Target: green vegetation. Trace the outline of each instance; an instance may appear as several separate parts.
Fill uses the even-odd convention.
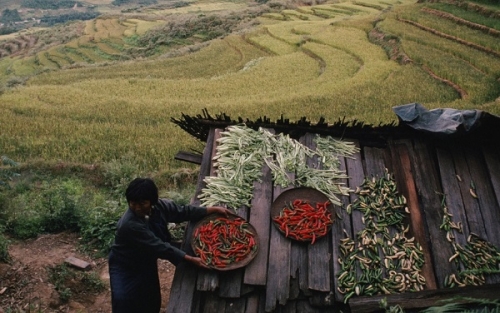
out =
[[[423,310],[417,312],[424,313],[494,313],[500,313],[500,304],[497,300],[493,300],[465,297],[456,297],[449,300],[442,300],[443,304],[441,305],[436,305]],[[387,303],[387,299],[383,298],[379,304],[385,313],[405,313],[405,310],[401,306],[397,305],[392,306]]]
[[[459,108],[487,107],[495,114],[497,110],[499,64],[497,56],[428,32],[404,21],[412,21],[452,36],[463,35],[463,40],[497,52],[498,39],[419,10],[427,6],[453,8],[453,15],[476,21],[488,20],[491,28],[495,20],[450,4],[388,4],[347,2],[339,4],[326,3],[308,8],[285,9],[286,13],[305,18],[278,20],[264,16],[257,18],[264,27],[255,27],[244,34],[227,36],[228,32],[235,29],[237,14],[211,16],[202,14],[185,19],[175,16],[148,32],[135,32],[144,23],[156,24],[147,19],[109,18],[96,20],[80,36],[75,33],[66,42],[55,35],[37,39],[63,43],[58,49],[42,50],[36,55],[35,62],[29,63],[23,58],[16,58],[2,66],[4,85],[9,77],[31,77],[25,87],[5,92],[2,99],[7,131],[10,135],[3,142],[19,160],[26,161],[36,155],[52,160],[56,156],[65,160],[86,163],[106,161],[130,150],[129,143],[140,137],[146,147],[162,141],[166,133],[184,137],[169,124],[170,117],[179,115],[182,111],[195,113],[203,108],[254,117],[262,112],[260,108],[266,106],[268,115],[286,114],[291,118],[306,115],[312,119],[324,116],[331,121],[343,116],[375,123],[394,120],[390,106],[416,101],[424,103],[429,107],[452,106]],[[179,166],[170,158],[177,149],[196,145],[188,140],[174,140],[185,144],[171,148],[166,139],[155,150],[169,153],[153,155],[137,144],[132,148],[149,168]],[[395,37],[401,50],[413,62],[402,66],[388,59],[380,45],[369,42],[366,38],[373,25],[389,40]],[[174,50],[187,43],[192,44],[184,51],[196,53],[177,57],[118,63],[139,55],[154,55],[161,52],[165,56],[183,54],[182,50]],[[27,128],[27,140],[16,141],[14,122],[25,118],[27,114],[36,121],[32,125],[15,123]],[[38,128],[42,125],[60,125],[58,130],[42,130],[46,137],[40,138]],[[446,79],[464,90],[468,97],[460,99],[460,92],[442,82]],[[226,36],[207,45],[192,45],[221,34]],[[147,115],[136,122],[130,119],[136,109]],[[122,129],[122,124],[137,125],[138,132]],[[335,13],[327,17],[323,15],[326,11]],[[59,116],[49,118],[55,110]],[[429,75],[429,70],[441,80]]]
[[[4,231],[3,228],[4,227],[0,228],[0,262],[3,263],[8,263],[10,260],[10,256],[8,250],[8,249],[10,242],[8,238],[4,235]]]
[[[105,206],[106,198],[112,198],[90,186],[84,186],[81,180],[74,178],[60,178],[41,174],[35,175],[31,174],[15,181],[11,190],[2,192],[2,223],[7,234],[17,239],[33,238],[42,233],[55,233],[66,230],[83,232],[85,234],[92,232],[96,225],[96,215],[107,217],[110,209]],[[93,241],[94,245],[104,248],[110,241],[108,233],[108,238],[97,236],[83,241],[87,243]],[[110,217],[115,224],[124,209],[117,204],[114,208],[114,216]],[[110,221],[102,218],[97,221],[105,225]]]
[[[147,5],[156,4],[157,2],[157,0],[138,0],[140,1],[132,0],[114,0],[112,3],[113,5],[118,6],[126,4],[137,3],[137,2],[142,5]]]
[[[498,37],[430,13],[424,9],[442,10],[477,23],[484,20],[491,29],[498,28],[498,19],[448,3],[378,2],[361,2],[325,3],[304,7],[270,4],[228,13],[167,14],[177,9],[162,9],[164,16],[160,19],[158,15],[108,16],[85,22],[73,23],[18,38],[5,44],[5,50],[20,56],[0,59],[0,80],[4,86],[0,102],[2,133],[0,143],[5,153],[24,163],[41,159],[88,164],[102,164],[129,155],[142,171],[172,170],[185,166],[172,158],[178,150],[201,150],[203,146],[170,122],[183,113],[196,114],[203,109],[251,118],[284,115],[292,119],[305,116],[314,121],[324,116],[330,122],[344,117],[376,124],[395,121],[391,106],[413,102],[423,103],[430,108],[449,106],[459,109],[487,108],[491,113],[499,114],[500,69]],[[276,19],[276,15],[300,17]]]
[[[98,256],[106,256],[113,239],[117,221],[126,208],[124,192],[129,182],[137,176],[145,175],[129,157],[125,156],[123,158],[106,163],[99,167],[92,167],[60,163],[48,165],[39,163],[19,168],[15,176],[9,175],[10,179],[4,184],[9,187],[0,189],[0,261],[6,262],[9,260],[8,249],[9,238],[20,240],[36,237],[40,234],[67,231],[79,232],[83,250]],[[158,173],[153,176],[161,188],[159,195],[173,199],[182,205],[188,203],[193,191],[193,186],[197,178],[197,171],[186,169],[180,169],[173,173]]]
[[[80,5],[79,2],[71,0],[53,0],[49,1],[45,0],[22,0],[21,3],[21,7],[27,8],[44,9],[54,9],[67,8],[71,8],[76,5]]]
[[[6,9],[2,11],[0,18],[0,22],[5,23],[16,22],[21,20],[20,16],[17,10],[16,9],[12,10]]]
[[[179,46],[190,45],[200,41],[206,41],[228,35],[238,24],[241,20],[249,17],[240,12],[239,14],[232,14],[224,16],[213,15],[207,16],[201,15],[177,22],[169,22],[165,25],[152,29],[142,36],[139,37],[136,43],[140,50],[142,55],[149,56],[156,54],[164,46]]]
[[[489,13],[485,14],[479,14],[473,11],[465,10],[462,8],[455,5],[444,3],[426,3],[425,6],[430,8],[444,12],[449,13],[455,16],[466,20],[473,23],[477,23],[500,31],[500,19],[494,17],[494,14]]]
[[[96,273],[88,273],[75,270],[62,263],[61,265],[57,265],[49,269],[49,278],[51,282],[55,287],[55,289],[58,293],[61,300],[64,303],[68,302],[71,297],[77,294],[87,294],[92,293],[97,294],[105,289],[105,284],[100,279]]]
[[[5,156],[1,156],[0,173],[0,189],[6,188],[10,187],[8,183],[9,181],[13,179],[13,177],[19,176],[19,173],[18,173],[14,170],[19,166],[18,163]]]
[[[46,26],[52,26],[56,24],[63,23],[70,21],[79,20],[88,20],[93,19],[100,15],[99,13],[93,12],[76,12],[78,13],[73,13],[65,14],[54,16],[45,16],[40,19],[40,23]]]

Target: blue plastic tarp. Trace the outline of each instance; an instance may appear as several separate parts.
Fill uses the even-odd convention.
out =
[[[428,110],[422,105],[418,103],[412,103],[393,107],[393,110],[398,117],[400,122],[416,130],[447,135],[458,133],[469,132],[485,124],[491,125],[491,123],[495,123],[500,129],[500,117],[493,115],[481,110],[460,110],[448,108],[444,108]]]

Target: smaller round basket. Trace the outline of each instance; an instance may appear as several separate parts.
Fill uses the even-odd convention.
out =
[[[228,221],[237,221],[241,223],[241,226],[238,226],[238,230],[248,238],[253,238],[254,244],[252,248],[247,245],[248,251],[245,251],[245,255],[229,262],[216,265],[211,262],[206,266],[219,271],[228,271],[243,267],[250,263],[254,259],[258,252],[259,248],[259,242],[256,230],[249,222],[237,215],[233,214],[229,214],[227,217],[222,214],[209,214],[195,224],[191,238],[190,244],[194,252],[198,257],[202,257],[202,250],[213,261],[216,257],[220,260],[230,260],[227,258],[221,257],[220,255],[214,257],[213,252],[209,253],[207,248],[201,246],[200,241],[201,232],[203,232],[203,227],[208,224],[217,225],[219,231],[226,226],[228,226]],[[242,246],[244,240],[237,236],[232,236],[228,234],[224,237],[223,233],[218,231],[211,245],[212,249],[222,247],[223,254],[227,256],[231,247]]]
[[[299,187],[297,188],[289,189],[280,194],[272,204],[271,209],[271,216],[272,222],[281,233],[286,236],[286,232],[281,229],[279,224],[274,219],[280,216],[281,211],[285,208],[294,209],[292,203],[296,200],[301,200],[308,203],[314,207],[319,203],[325,203],[329,200],[328,197],[319,190],[307,187]],[[333,204],[328,202],[326,209],[330,212],[332,224],[334,222],[335,212]],[[304,242],[313,242],[312,238],[304,239],[298,239],[291,237],[287,237],[293,240]],[[331,229],[332,225],[330,224],[327,228],[326,234],[322,236],[317,236],[314,240],[316,240],[326,235]]]

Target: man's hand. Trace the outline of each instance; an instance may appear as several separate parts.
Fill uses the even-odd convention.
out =
[[[191,255],[186,254],[184,257],[184,259],[190,263],[191,263],[199,267],[205,268],[208,269],[210,268],[203,262],[201,258],[197,257],[189,256]]]
[[[225,215],[227,218],[228,214],[233,213],[235,213],[225,207],[219,206],[209,206],[211,207],[207,207],[207,214],[217,213]]]

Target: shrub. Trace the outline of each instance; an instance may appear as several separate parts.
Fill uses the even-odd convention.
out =
[[[6,83],[6,87],[10,88],[15,87],[20,85],[24,85],[26,78],[19,77],[15,76],[17,77],[13,77],[9,78],[7,82]]]
[[[75,294],[79,294],[98,293],[104,290],[105,286],[96,273],[92,272],[89,273],[76,271],[65,264],[60,264],[49,269],[49,280],[54,286],[59,295],[61,301],[65,303]]]
[[[43,228],[41,218],[41,213],[38,209],[38,205],[36,197],[34,197],[32,193],[26,193],[15,195],[9,193],[4,199],[3,214],[5,217],[5,231],[15,238],[22,239],[34,238],[39,234],[43,232]],[[9,200],[8,196],[12,196]]]
[[[10,243],[8,239],[3,233],[3,227],[0,227],[0,262],[5,263],[11,262],[10,261],[10,256],[8,250],[9,243]]]
[[[0,21],[3,23],[7,23],[21,21],[21,18],[18,11],[15,9],[12,10],[6,9],[4,10],[3,10],[0,17]]]
[[[74,179],[58,180],[60,179],[48,179],[37,183],[35,188],[28,188],[25,181],[20,188],[14,188],[14,190],[23,192],[17,193],[12,192],[10,199],[4,199],[4,209],[2,213],[5,217],[6,223],[6,229],[10,234],[19,239],[35,238],[38,234],[48,232],[52,233],[67,230],[78,231],[79,220],[86,204],[87,198],[83,197],[84,193],[84,187],[78,180]]]
[[[109,251],[110,247],[113,242],[117,223],[124,209],[119,205],[120,201],[107,201],[105,206],[95,207],[92,209],[87,211],[81,218],[79,227],[82,240],[82,243],[87,246],[87,250],[97,250],[97,254],[106,255]]]
[[[189,194],[188,194],[184,191],[170,191],[166,194],[166,198],[170,199],[176,203],[177,204],[182,205],[189,204],[190,200]]]
[[[27,215],[16,215],[12,220],[8,222],[6,230],[8,232],[13,236],[18,239],[27,239],[36,237],[39,234],[43,232],[43,227],[39,216]]]
[[[135,43],[138,47],[133,47],[127,52],[136,54],[141,53],[147,56],[155,53],[159,51],[161,46],[167,47],[171,47],[194,44],[200,41],[207,41],[228,35],[237,28],[241,21],[253,17],[254,12],[240,12],[237,14],[229,14],[221,16],[216,14],[207,16],[203,14],[185,19],[171,21],[162,26],[151,29],[143,35],[137,38]]]
[[[13,177],[15,177],[19,176],[19,173],[15,172],[13,169],[18,167],[18,163],[5,156],[2,156],[1,159],[2,163],[0,169],[0,187],[8,188],[10,187],[7,181],[11,181]]]
[[[103,174],[105,181],[105,185],[111,188],[112,192],[119,197],[124,194],[126,188],[131,180],[140,175],[139,166],[134,159],[133,155],[129,154],[122,157],[121,159],[117,160],[116,159],[107,163],[103,167],[104,172]]]
[[[109,194],[84,185],[81,179],[73,178],[56,178],[37,174],[33,175],[24,175],[22,180],[17,180],[12,184],[12,188],[3,190],[0,194],[0,235],[3,231],[18,239],[24,239],[33,238],[42,233],[55,233],[68,230],[81,233],[83,249],[95,250],[99,253],[107,253],[113,240],[117,222],[124,209],[120,203],[124,203],[123,195],[117,196],[116,193]],[[6,247],[6,241],[0,237],[0,260],[5,253],[1,252]]]
[[[79,195],[74,193],[79,191],[70,188],[74,187],[69,183],[63,183],[63,184],[47,190],[42,195],[42,203],[45,213],[42,217],[42,223],[45,232],[55,233],[65,230],[70,230],[74,231],[77,230],[80,209],[78,205]]]

